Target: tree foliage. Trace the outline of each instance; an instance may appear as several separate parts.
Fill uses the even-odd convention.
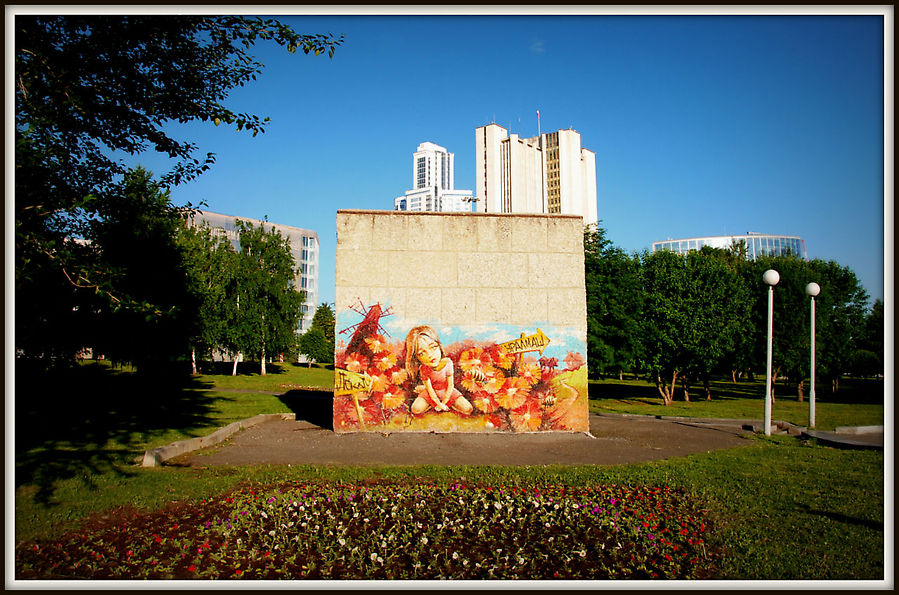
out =
[[[171,158],[173,167],[160,178],[161,190],[192,179],[213,165],[214,154],[199,155],[196,144],[171,136],[172,123],[205,122],[230,125],[254,135],[264,131],[267,120],[253,114],[233,112],[225,103],[230,91],[253,81],[264,66],[247,52],[258,41],[274,42],[293,52],[331,55],[342,39],[324,35],[301,35],[276,20],[235,16],[70,16],[16,15],[14,21],[15,87],[15,253],[17,302],[28,306],[17,312],[16,347],[29,355],[68,358],[86,344],[84,312],[107,306],[91,304],[99,295],[109,303],[151,316],[168,304],[151,304],[116,282],[129,278],[119,270],[128,263],[107,263],[105,251],[82,241],[95,232],[95,221],[110,217],[124,219],[134,214],[115,213],[126,170],[124,157],[154,150]]]
[[[589,370],[591,375],[601,377],[611,373],[621,374],[624,370],[633,370],[640,357],[639,324],[642,301],[639,258],[628,255],[614,246],[606,237],[605,229],[598,226],[587,226],[584,234],[586,295],[588,319],[588,330],[587,341]]]
[[[232,352],[256,355],[260,362],[260,373],[265,374],[266,359],[272,355],[290,351],[295,344],[295,336],[299,322],[301,306],[305,298],[304,293],[294,287],[296,273],[295,264],[288,241],[275,229],[266,229],[264,223],[257,227],[249,222],[237,220],[236,224],[240,248],[228,287],[227,301],[230,313],[227,342]]]

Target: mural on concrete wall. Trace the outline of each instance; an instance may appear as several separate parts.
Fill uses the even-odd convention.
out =
[[[337,339],[335,361],[334,431],[339,432],[378,431],[499,432],[588,431],[587,376],[584,339],[576,328],[542,325],[525,328],[506,324],[449,327],[426,321],[407,322],[391,310],[390,304],[360,302],[355,306],[337,313]]]

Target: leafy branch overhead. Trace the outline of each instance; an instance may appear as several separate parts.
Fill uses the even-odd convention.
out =
[[[125,216],[140,219],[142,215],[131,210],[146,208],[146,218],[160,221],[181,211],[166,201],[128,200],[127,157],[150,151],[167,156],[172,166],[158,178],[141,177],[148,198],[197,177],[215,164],[214,152],[201,153],[195,141],[176,137],[177,125],[198,122],[230,126],[255,135],[263,132],[270,119],[230,109],[226,102],[232,90],[252,83],[264,68],[248,51],[259,42],[275,43],[292,53],[331,56],[344,39],[327,34],[300,34],[277,20],[243,16],[51,15],[18,15],[14,16],[15,171],[15,241],[17,302],[28,306],[17,310],[17,348],[36,356],[71,355],[87,345],[90,313],[115,308],[155,318],[170,317],[173,308],[118,282],[133,263],[129,258],[147,247],[131,244],[117,262],[107,257],[113,253],[101,244],[103,226]]]

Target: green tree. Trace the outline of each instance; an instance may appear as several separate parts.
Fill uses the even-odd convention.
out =
[[[755,302],[752,313],[754,333],[754,359],[758,370],[765,370],[767,335],[767,288],[762,281],[764,271],[774,268],[780,275],[780,280],[774,289],[774,308],[772,369],[772,384],[785,375],[795,387],[799,400],[803,400],[805,381],[810,372],[810,300],[805,291],[807,284],[813,281],[820,285],[822,291],[816,298],[816,362],[817,374],[830,380],[834,391],[838,389],[840,376],[850,369],[857,341],[862,332],[867,295],[850,269],[835,262],[816,259],[808,261],[794,255],[761,257],[748,269]]]
[[[320,330],[324,339],[324,345],[314,358],[318,362],[333,362],[335,343],[335,315],[333,309],[329,303],[322,303],[317,308],[311,324],[311,329],[316,329]]]
[[[665,405],[670,405],[674,399],[674,392],[679,375],[690,366],[691,358],[683,339],[692,337],[692,315],[684,298],[688,293],[689,281],[686,260],[683,256],[668,250],[662,250],[652,253],[644,253],[642,260],[642,273],[644,298],[641,322],[641,335],[644,347],[645,361]]]
[[[883,302],[877,298],[866,315],[851,363],[851,371],[854,375],[863,377],[883,374],[884,370],[883,362],[884,356],[884,325]]]
[[[195,314],[187,324],[190,331],[192,373],[197,374],[196,353],[205,358],[211,358],[212,351],[220,348],[226,344],[228,314],[229,310],[227,291],[236,267],[236,253],[227,238],[211,229],[205,222],[202,226],[185,225],[180,228],[177,240],[183,251],[189,293],[196,305]]]
[[[740,345],[740,337],[748,331],[750,298],[738,270],[738,265],[730,252],[707,248],[682,255],[666,250],[644,254],[642,261],[644,299],[641,322],[646,361],[665,405],[673,403],[677,379],[681,380],[685,400],[689,400],[689,386],[694,380],[701,379],[706,389],[706,397],[710,399],[709,376],[730,362]]]
[[[589,372],[594,377],[602,377],[610,373],[617,373],[620,377],[625,370],[633,371],[639,358],[639,320],[641,308],[640,263],[638,257],[631,257],[611,243],[606,237],[606,230],[599,226],[586,226],[584,234],[585,260],[585,277],[587,308],[587,339]]]
[[[195,307],[188,290],[182,250],[175,240],[177,230],[184,224],[179,212],[171,207],[168,191],[152,179],[152,175],[141,167],[127,173],[122,184],[113,188],[114,192],[97,196],[97,218],[89,223],[87,238],[104,264],[105,274],[104,283],[123,295],[129,296],[129,300],[104,299],[113,294],[95,293],[92,346],[115,361],[131,362],[140,370],[156,369],[185,353],[188,342],[187,322],[195,315]]]
[[[258,355],[260,363],[260,374],[266,374],[266,360],[271,354],[290,351],[295,344],[301,308],[305,298],[304,293],[294,287],[296,273],[295,264],[288,241],[275,229],[265,230],[265,222],[256,228],[252,223],[238,220],[236,226],[238,233],[240,249],[231,281],[227,301],[231,314],[228,343],[233,353]]]
[[[15,282],[17,302],[32,305],[17,313],[16,347],[32,355],[67,359],[87,343],[78,340],[94,295],[103,295],[107,301],[137,311],[148,303],[114,283],[120,279],[98,249],[83,242],[104,207],[108,216],[115,203],[103,204],[106,197],[115,196],[126,170],[123,157],[151,150],[171,157],[172,167],[160,180],[164,189],[188,181],[206,170],[214,163],[214,154],[199,155],[196,144],[170,136],[170,123],[206,122],[229,125],[255,135],[263,131],[267,120],[251,114],[234,112],[224,104],[231,90],[254,81],[263,66],[247,52],[258,41],[274,42],[293,52],[331,55],[343,39],[322,35],[301,35],[276,20],[235,16],[80,16],[16,15],[14,19],[15,49]],[[145,314],[153,316],[160,305],[150,303]]]
[[[333,344],[330,344],[322,329],[314,326],[312,327],[299,337],[299,352],[307,356],[309,368],[311,365],[312,361],[324,363],[333,361],[334,351]]]
[[[698,251],[691,251],[686,255],[687,279],[687,289],[684,296],[687,310],[692,313],[683,338],[686,350],[689,355],[689,363],[681,376],[686,400],[688,400],[688,379],[701,379],[708,401],[711,397],[709,381],[712,373],[730,366],[749,329],[751,300],[739,270],[739,256],[729,251],[706,246]]]

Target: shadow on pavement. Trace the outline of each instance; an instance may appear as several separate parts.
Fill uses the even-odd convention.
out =
[[[327,390],[295,389],[289,391],[278,397],[296,416],[297,420],[306,421],[327,430],[333,430],[333,393]]]

